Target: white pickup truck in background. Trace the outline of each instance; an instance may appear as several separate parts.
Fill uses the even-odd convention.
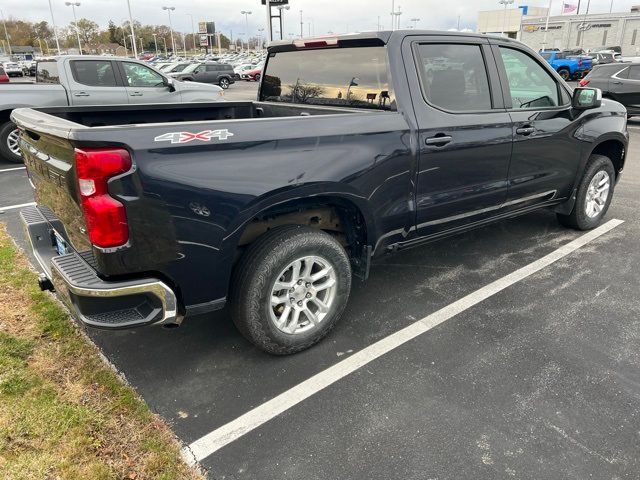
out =
[[[91,56],[61,56],[50,59],[38,61],[36,71],[36,83],[7,84],[0,87],[0,156],[9,161],[18,163],[22,161],[18,144],[19,135],[16,127],[10,120],[10,115],[13,109],[21,107],[35,107],[149,103],[158,103],[209,102],[222,100],[223,91],[219,86],[192,82],[179,82],[154,69],[143,62],[126,58]]]

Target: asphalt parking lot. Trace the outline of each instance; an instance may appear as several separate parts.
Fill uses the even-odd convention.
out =
[[[541,211],[376,261],[368,284],[356,286],[343,320],[326,340],[310,350],[286,358],[272,357],[254,348],[235,331],[226,311],[190,319],[179,329],[150,328],[111,332],[88,330],[89,335],[155,411],[167,419],[185,445],[197,445],[199,439],[238,424],[241,433],[223,437],[212,454],[198,457],[213,479],[476,479],[517,478],[530,479],[640,478],[640,216],[640,120],[630,120],[631,144],[626,169],[606,220],[620,219],[622,224],[487,297],[372,360],[305,397],[294,398],[299,384],[332,367],[339,371],[349,358],[421,319],[428,318],[486,286],[559,251],[584,234],[562,228],[551,211]],[[0,217],[21,247],[26,248],[18,220],[18,206],[33,201],[24,168],[0,162]],[[263,411],[263,405],[275,398],[292,403],[257,424],[245,419],[247,412]],[[242,82],[228,89],[226,99],[253,98],[256,86]]]

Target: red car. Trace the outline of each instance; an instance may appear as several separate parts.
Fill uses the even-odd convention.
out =
[[[263,68],[262,67],[246,71],[241,74],[241,79],[248,81],[256,81],[256,82],[260,81],[261,76]]]
[[[9,77],[6,73],[3,67],[0,67],[0,83],[9,83],[10,81]]]

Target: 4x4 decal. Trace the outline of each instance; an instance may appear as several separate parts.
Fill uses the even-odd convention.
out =
[[[159,142],[164,141],[168,141],[173,144],[182,144],[197,140],[200,141],[209,141],[214,138],[223,141],[235,135],[226,129],[219,129],[217,130],[205,130],[197,133],[185,132],[172,132],[161,135],[154,138],[154,141]]]

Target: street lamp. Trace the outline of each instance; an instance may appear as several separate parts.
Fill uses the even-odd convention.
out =
[[[194,53],[195,54],[197,48],[196,45],[196,37],[194,25],[194,18],[192,14],[187,13],[186,15],[190,17],[191,21],[191,31],[193,43],[193,47]]]
[[[498,4],[504,5],[504,12],[502,30],[501,35],[505,36],[504,35],[505,31],[506,18],[507,14],[506,12],[507,10],[507,6],[513,4],[515,0],[499,0]]]
[[[49,5],[52,22],[53,30],[57,48],[58,54],[59,56],[60,54],[60,47],[57,29],[54,18],[51,0],[49,0]]]
[[[282,33],[284,30],[283,10],[289,10],[291,6],[287,5],[281,5],[277,7],[277,8],[279,12],[279,16],[280,36],[281,41],[282,39]]]
[[[83,53],[82,50],[80,37],[75,8],[77,5],[78,7],[82,4],[79,2],[65,2],[66,7],[67,6],[71,6],[72,8],[74,20],[75,27],[76,31],[79,50],[80,55],[84,54]]]
[[[133,20],[130,3],[130,0],[127,0],[129,19],[130,29],[131,33],[133,50],[134,54],[134,58],[137,58],[138,56],[137,48],[136,44],[134,28]]]
[[[249,32],[248,15],[250,15],[253,13],[250,11],[244,11],[244,10],[240,12],[240,13],[245,16],[246,29],[247,41],[247,50],[249,50],[249,42],[248,40],[250,35]]]
[[[157,38],[157,34],[155,33],[153,33],[155,49],[156,58],[158,55],[158,49]]]
[[[170,32],[171,39],[172,45],[172,51],[175,56],[175,54],[176,50],[174,37],[173,32],[171,17],[171,11],[175,11],[175,7],[171,6],[172,7],[163,6],[162,9],[167,11],[169,16]]]

